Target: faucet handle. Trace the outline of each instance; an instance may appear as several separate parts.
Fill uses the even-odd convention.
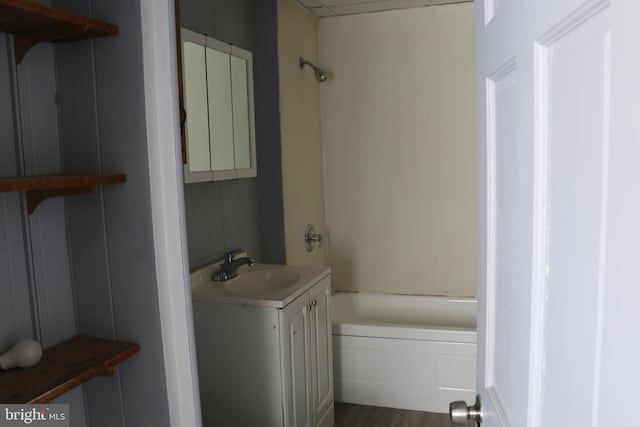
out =
[[[237,248],[229,251],[225,253],[224,258],[225,263],[229,264],[233,262],[233,258],[237,255],[245,251],[244,250],[243,248]]]

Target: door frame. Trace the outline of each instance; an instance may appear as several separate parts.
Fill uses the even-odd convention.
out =
[[[173,0],[141,0],[140,5],[142,36],[147,142],[149,162],[150,189],[158,296],[170,422],[171,426],[202,426],[195,346],[187,248],[182,158],[180,139],[180,114],[175,19],[175,5]]]

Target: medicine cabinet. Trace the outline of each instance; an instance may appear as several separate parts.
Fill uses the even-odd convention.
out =
[[[184,88],[186,119],[187,161],[185,165],[185,183],[215,181],[251,177],[256,177],[256,159],[253,96],[253,69],[251,52],[192,31],[182,28]]]

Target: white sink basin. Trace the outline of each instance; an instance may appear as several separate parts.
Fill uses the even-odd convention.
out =
[[[296,271],[284,269],[273,269],[271,270],[261,270],[245,272],[228,281],[223,284],[224,289],[229,292],[234,294],[250,296],[261,295],[279,291],[290,287],[296,284],[300,278],[300,274]]]
[[[317,267],[282,265],[257,264],[253,266],[244,266],[239,269],[236,277],[225,282],[216,282],[211,279],[219,268],[220,264],[212,264],[196,271],[191,274],[191,292],[193,300],[201,302],[205,301],[235,304],[245,304],[278,308],[282,308],[299,296],[324,277],[330,273],[330,269],[325,267]]]

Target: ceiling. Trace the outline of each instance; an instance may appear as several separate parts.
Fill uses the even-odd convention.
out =
[[[300,4],[319,17],[325,17],[346,15],[398,9],[402,9],[441,5],[446,4],[470,2],[474,0],[297,0]]]

